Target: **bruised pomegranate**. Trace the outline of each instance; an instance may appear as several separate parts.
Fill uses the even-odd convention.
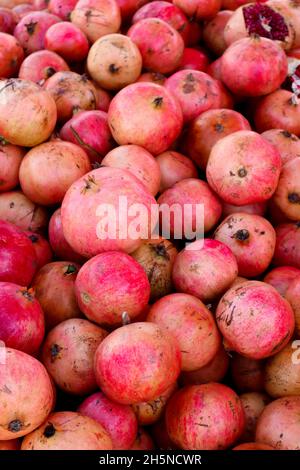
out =
[[[285,130],[279,129],[271,129],[262,133],[262,137],[263,137],[276,147],[280,154],[282,161],[283,165],[289,161],[295,158],[300,157],[300,139],[296,135],[289,132]]]
[[[162,416],[166,406],[167,402],[176,389],[177,387],[177,382],[168,387],[165,392],[155,399],[151,401],[147,402],[143,402],[132,405],[132,409],[133,409],[137,419],[139,425],[144,426],[152,424],[158,421]]]
[[[211,51],[217,56],[221,56],[227,47],[224,36],[224,30],[228,22],[232,15],[232,12],[228,10],[225,10],[218,12],[216,16],[206,23],[203,30],[203,37],[205,44],[208,48]]]
[[[27,236],[28,238],[32,243],[33,247],[35,251],[37,262],[37,268],[38,270],[51,261],[53,256],[52,251],[50,245],[47,240],[40,235],[36,233],[34,233],[30,231],[26,231]]]
[[[251,359],[262,359],[274,355],[286,345],[294,332],[295,322],[293,312],[288,302],[271,286],[265,283],[257,281],[249,281],[228,290],[220,301],[216,311],[216,318],[218,326],[225,339],[227,349],[235,351]]]
[[[200,368],[196,370],[192,371],[185,371],[181,373],[180,380],[183,385],[199,385],[204,383],[215,382],[221,382],[224,378],[227,372],[229,365],[229,357],[224,348],[221,344],[218,350],[211,360],[207,364]]]
[[[71,318],[60,323],[50,331],[43,345],[42,354],[42,361],[58,387],[68,393],[79,395],[85,395],[91,393],[97,388],[93,366],[94,356],[98,346],[107,335],[106,331],[90,322],[83,319]]]
[[[22,63],[19,72],[19,78],[32,81],[36,83],[41,84],[49,78],[56,73],[60,71],[67,71],[70,69],[64,59],[54,52],[43,50],[32,53],[26,57]]]
[[[20,44],[12,35],[0,31],[0,78],[8,78],[12,77],[16,75],[24,58],[24,52]]]
[[[221,8],[222,0],[173,0],[173,3],[176,5],[189,17],[195,18],[197,21],[206,20],[215,17],[215,16]]]
[[[45,48],[45,35],[47,31],[53,24],[57,23],[60,19],[54,15],[44,11],[33,11],[24,16],[18,23],[14,31],[14,35],[24,49],[27,55],[31,53]]]
[[[48,416],[48,419],[38,428],[33,432],[27,435],[22,443],[21,450],[99,450],[112,450],[113,446],[110,436],[101,425],[94,420],[86,416],[83,416],[78,413],[72,412],[57,412]]]
[[[44,311],[47,330],[66,320],[82,316],[76,301],[74,285],[80,266],[71,262],[57,261],[45,265],[39,270],[33,280],[33,286],[36,296]]]
[[[287,291],[292,284],[294,279],[296,279],[300,274],[300,270],[291,266],[283,266],[279,267],[272,269],[265,277],[263,281],[271,285],[285,298]]]
[[[78,409],[78,412],[85,416],[89,417],[101,424],[110,436],[115,450],[128,450],[136,439],[138,428],[137,429],[138,423],[134,411],[129,405],[124,405],[114,402],[108,398],[101,392],[98,392],[85,399]]]
[[[57,16],[63,20],[64,21],[66,21],[70,19],[71,12],[73,11],[76,5],[78,0],[49,0],[48,3],[47,7],[49,12]]]
[[[243,431],[245,424],[245,418],[242,404],[239,398],[232,389],[224,385],[216,383],[188,386],[175,393],[168,403],[166,411],[166,418],[167,430],[170,437],[181,449],[190,450],[219,450],[228,448],[237,440]]]
[[[167,151],[157,156],[156,160],[160,168],[161,177],[160,188],[161,193],[170,188],[177,183],[182,180],[190,178],[198,178],[197,170],[195,166],[191,160],[184,155],[178,152],[174,151]]]
[[[240,355],[235,353],[232,356],[230,364],[231,370],[231,376],[235,387],[241,392],[260,392],[264,390],[264,362],[260,360],[251,359]]]
[[[89,49],[89,44],[86,36],[77,26],[69,22],[60,22],[51,26],[46,32],[44,40],[45,48],[58,54],[63,57],[66,61],[71,62],[83,61],[87,56]]]
[[[280,224],[276,229],[276,244],[273,262],[276,266],[284,266],[289,265],[300,269],[300,221],[295,223],[290,223]]]
[[[180,348],[182,355],[182,371],[194,371],[208,364],[216,354],[220,346],[220,337],[213,317],[211,313],[200,300],[190,295],[184,294],[171,294],[157,301],[150,309],[147,319],[149,321],[155,323],[168,332],[175,338]]]
[[[288,162],[283,166],[282,170],[276,191],[274,195],[273,200],[275,207],[278,207],[280,211],[284,216],[290,220],[299,221],[300,219],[300,184],[298,175],[300,170],[300,157],[298,157]]]
[[[11,223],[26,231],[37,232],[44,232],[48,224],[48,214],[46,209],[34,203],[30,200],[20,191],[11,191],[0,194],[0,219]]]
[[[25,152],[22,148],[13,145],[7,144],[0,144],[0,193],[8,191],[14,188],[18,185],[19,179],[19,170],[21,162]]]
[[[96,352],[95,359],[95,372],[98,385],[108,398],[122,404],[131,404],[153,400],[163,393],[166,389],[174,383],[179,375],[181,363],[181,354],[177,345],[170,334],[161,329],[157,324],[140,322],[124,326],[114,331],[101,343]]]
[[[5,354],[5,362],[1,361],[0,368],[0,407],[1,419],[0,440],[8,440],[15,439],[30,433],[44,422],[51,410],[54,400],[52,384],[46,370],[42,364],[34,358],[23,352],[14,349],[6,348],[1,348],[1,355]]]
[[[245,414],[246,425],[243,433],[239,440],[242,442],[250,442],[255,440],[255,434],[256,426],[258,419],[265,407],[271,400],[266,394],[263,393],[251,392],[240,395],[240,399],[242,403]]]
[[[122,322],[122,317],[125,311],[130,319],[139,315],[148,303],[150,294],[150,285],[147,276],[145,272],[138,262],[126,254],[114,251],[116,252],[112,252],[102,253],[85,263],[79,272],[75,283],[76,291],[76,295],[79,307],[90,320],[100,324],[113,325],[120,325]]]

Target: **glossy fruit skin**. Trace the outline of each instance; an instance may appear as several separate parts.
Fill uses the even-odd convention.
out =
[[[24,50],[27,55],[31,53],[45,48],[45,35],[50,26],[60,21],[60,19],[54,15],[43,11],[33,11],[24,16],[19,22],[14,30],[14,34],[16,38],[20,43]]]
[[[95,391],[97,387],[93,366],[94,356],[98,346],[109,333],[85,319],[71,318],[60,323],[50,331],[43,345],[41,359],[48,372],[52,377],[56,385],[62,390],[68,393],[78,395],[86,395]]]
[[[297,339],[299,337],[300,329],[300,276],[298,275],[290,284],[286,292],[286,298],[287,300],[290,304],[291,305],[295,315],[296,328],[295,329]]]
[[[122,324],[122,315],[126,312],[131,319],[139,315],[148,303],[150,295],[150,285],[147,276],[145,272],[138,262],[125,253],[115,252],[107,252],[100,254],[93,258],[83,265],[77,276],[75,286],[77,301],[80,309],[90,320],[100,324],[116,326]]]
[[[56,73],[60,71],[69,71],[69,67],[63,58],[54,52],[47,50],[43,50],[34,52],[26,57],[22,63],[19,72],[19,78],[32,81],[38,84],[42,84],[49,78]]]
[[[194,371],[208,364],[216,354],[220,346],[220,337],[213,317],[211,313],[200,300],[187,294],[182,294],[176,293],[164,297],[153,304],[147,317],[147,321],[155,323],[173,335],[179,345],[181,351],[185,351],[182,354],[182,371]]]
[[[160,190],[161,193],[170,188],[175,184],[182,180],[190,178],[197,178],[198,175],[196,167],[190,159],[184,155],[178,152],[174,151],[167,151],[157,156],[156,160],[160,168],[161,177]]]
[[[231,285],[237,276],[238,272],[237,262],[232,252],[227,246],[220,242],[208,238],[204,240],[198,240],[190,244],[183,250],[178,255],[175,261],[173,271],[173,281],[177,291],[192,295],[198,298],[205,303],[218,299]]]
[[[300,226],[299,221],[295,223],[289,223],[281,224],[276,227],[276,234],[277,238],[273,262],[276,266],[282,266],[289,265],[300,269]]]
[[[113,136],[119,145],[133,144],[141,146],[154,155],[157,155],[167,150],[180,134],[183,123],[182,112],[179,104],[170,92],[163,87],[152,83],[144,82],[129,85],[118,93],[113,99],[110,105],[108,113],[108,121]],[[143,116],[143,132],[140,131],[140,123]],[[134,114],[132,112],[133,108],[136,110]]]
[[[6,347],[17,349],[31,355],[36,355],[43,340],[45,331],[44,320],[44,315],[40,305],[31,289],[29,290],[16,284],[5,282],[0,282],[0,318],[1,328],[0,339],[5,343]]]
[[[22,62],[24,58],[24,53],[23,49],[20,44],[12,35],[0,31],[0,74],[1,78],[8,78],[12,77],[16,75]]]
[[[92,419],[74,412],[55,412],[48,416],[48,419],[38,428],[24,439],[20,450],[110,450],[114,449],[109,435],[101,425]]]
[[[46,419],[52,408],[54,399],[53,390],[50,379],[46,370],[39,361],[25,353],[14,349],[5,348],[5,364],[0,365],[1,370],[0,381],[0,401],[1,419],[2,425],[0,433],[0,440],[11,440],[26,435],[36,428]],[[11,390],[10,394],[7,393],[7,389]],[[31,393],[34,388],[35,394]]]
[[[0,182],[0,193],[9,191],[17,186],[19,182],[19,170],[23,156],[24,156],[25,152],[22,148],[9,144],[0,145],[0,175],[1,173]]]
[[[94,365],[97,382],[102,391],[111,399],[122,404],[132,404],[152,400],[157,397],[176,381],[180,371],[181,363],[181,354],[177,345],[171,336],[155,324],[141,322],[124,326],[111,333],[100,345],[96,352]],[[144,375],[143,370],[147,370],[147,376]]]
[[[229,289],[219,302],[216,312],[216,318],[218,326],[225,339],[227,349],[235,351],[251,359],[262,359],[274,355],[286,345],[293,334],[295,326],[295,321],[293,312],[288,302],[271,286],[265,283],[258,281],[249,281],[235,287]],[[238,314],[243,313],[242,317]]]
[[[245,425],[245,418],[243,408],[240,400],[233,390],[224,385],[212,382],[208,384],[189,386],[183,388],[175,394],[167,404],[166,417],[167,430],[170,437],[180,449],[189,450],[218,450],[225,449],[232,446],[242,433]],[[199,426],[198,422],[202,422],[209,426]]]
[[[263,281],[271,285],[284,297],[286,297],[286,293],[292,285],[295,279],[300,276],[300,270],[294,267],[290,266],[283,266],[272,269],[265,277]]]
[[[129,405],[122,405],[114,402],[109,399],[101,392],[98,392],[85,399],[78,409],[78,412],[93,419],[103,426],[110,436],[115,450],[127,450],[132,446],[137,436],[138,426],[137,420],[133,410]]]
[[[17,227],[9,223],[0,220],[0,282],[10,282],[18,284],[22,286],[29,286],[36,270],[37,264],[36,255],[31,242],[23,232]]]
[[[210,154],[206,170],[206,174],[209,185],[225,202],[235,205],[242,205],[260,202],[270,199],[276,189],[278,182],[281,169],[281,158],[279,153],[276,148],[267,142],[257,133],[250,131],[239,131],[227,136],[215,144]],[[223,157],[227,155],[232,156],[228,160]]]
[[[62,261],[56,261],[45,265],[38,271],[33,280],[32,285],[34,289],[36,297],[39,301],[43,309],[45,316],[46,326],[48,330],[60,323],[71,318],[75,318],[83,316],[76,302],[75,289],[75,280],[79,270],[80,266],[74,263]]]
[[[193,371],[186,371],[181,373],[180,378],[180,382],[184,385],[198,385],[211,382],[221,382],[225,376],[228,370],[229,364],[229,357],[224,348],[222,344],[216,353],[209,363],[197,370]]]
[[[89,43],[84,33],[75,25],[69,22],[60,22],[51,26],[47,31],[44,38],[45,48],[54,52],[55,52],[61,56],[68,62],[75,62],[84,60],[87,56],[89,49]]]

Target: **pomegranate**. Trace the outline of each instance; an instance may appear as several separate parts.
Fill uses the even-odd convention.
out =
[[[223,8],[231,10],[235,10],[242,5],[249,3],[249,0],[222,0],[222,4]],[[257,3],[263,3],[267,1],[268,0],[256,0]]]
[[[234,385],[240,392],[260,392],[264,390],[264,362],[242,356],[235,353],[232,357],[230,364],[231,368],[231,374]]]
[[[293,279],[287,289],[286,294],[286,298],[292,307],[293,310],[295,315],[296,329],[295,328],[296,336],[298,339],[300,336],[300,277],[299,275]]]
[[[2,7],[1,5],[0,10],[0,32],[11,34],[12,34],[17,22],[17,16],[13,11],[8,8]]]
[[[47,240],[40,235],[36,233],[34,233],[30,231],[26,231],[27,236],[28,238],[32,243],[33,247],[35,251],[37,262],[37,271],[41,268],[46,264],[51,262],[53,254],[50,245]]]
[[[204,72],[206,72],[208,67],[209,62],[209,58],[207,54],[204,51],[196,49],[190,48],[185,48],[183,54],[182,58],[180,63],[179,70],[184,70],[186,69],[199,71]]]
[[[33,4],[29,3],[21,3],[12,8],[13,13],[15,14],[18,21],[23,18],[23,17],[29,13],[37,10]]]
[[[265,276],[264,281],[265,282],[271,285],[285,298],[287,291],[292,284],[294,280],[300,275],[300,270],[291,266],[283,266],[281,267],[275,268],[272,270]]]
[[[166,296],[156,302],[150,309],[147,319],[149,321],[155,323],[168,332],[175,338],[180,348],[182,355],[182,371],[194,371],[208,364],[216,354],[220,346],[220,338],[213,316],[201,301],[190,295],[177,293]]]
[[[256,441],[262,443],[269,445],[278,450],[299,450],[299,442],[300,430],[298,417],[300,409],[300,399],[299,395],[294,397],[286,397],[278,399],[267,405],[261,415],[258,421],[256,431]]]
[[[271,401],[269,397],[265,393],[251,392],[240,395],[240,399],[242,403],[245,415],[246,423],[245,429],[240,439],[241,442],[250,442],[255,440],[255,435],[256,425],[259,417],[267,404]]]
[[[19,174],[21,187],[25,195],[34,202],[44,205],[52,205],[61,202],[66,192],[73,182],[77,180],[84,175],[90,170],[90,163],[87,155],[82,149],[72,143],[59,141],[52,141],[40,145],[29,151],[22,161]],[[41,165],[47,167],[47,172],[41,172]]]
[[[27,435],[22,443],[21,450],[99,450],[112,450],[113,446],[112,441],[109,435],[101,425],[92,419],[74,412],[57,412],[48,416],[48,419],[38,428],[33,432]]]
[[[207,73],[217,80],[221,80],[222,79],[221,74],[221,69],[222,57],[220,57],[211,63],[209,65],[207,69]]]
[[[274,355],[284,347],[290,339],[294,331],[295,323],[293,312],[288,302],[271,286],[265,283],[257,281],[250,281],[229,289],[220,301],[216,311],[216,320],[219,328],[225,339],[227,349],[235,351],[251,359],[262,359]]]
[[[0,403],[1,421],[0,440],[11,440],[28,434],[41,425],[51,411],[54,399],[53,390],[50,379],[44,366],[34,358],[23,352],[13,349],[5,348],[5,363],[0,363]]]
[[[24,58],[24,52],[21,46],[17,40],[11,35],[0,31],[0,74],[1,78],[7,78],[12,77],[17,74],[17,73]]]
[[[101,162],[102,158],[113,148],[113,139],[108,124],[107,113],[99,110],[93,111],[82,111],[75,114],[62,128],[59,135],[61,139],[71,142],[82,148],[87,154],[91,162]]]
[[[19,181],[19,168],[23,157],[26,152],[21,148],[16,146],[3,143],[0,143],[0,193],[8,191],[14,188],[18,185]]]
[[[130,172],[145,185],[148,191],[154,196],[159,192],[161,178],[160,169],[158,162],[148,151],[137,145],[124,145],[116,148],[107,153],[105,157],[102,161],[102,166],[105,166],[113,168],[121,168]]]
[[[9,450],[11,451],[20,450],[20,441],[17,439],[11,439],[13,440],[0,441],[0,450]]]
[[[96,352],[95,359],[95,372],[98,385],[108,398],[122,404],[131,404],[153,400],[159,396],[176,381],[180,371],[181,361],[181,354],[177,345],[170,334],[163,330],[159,326],[152,323],[144,323],[140,322],[124,326],[114,331],[101,343]]]
[[[89,44],[86,36],[75,24],[68,22],[61,22],[53,25],[46,32],[44,40],[45,48],[58,54],[63,57],[66,61],[75,62],[84,60],[87,56],[89,49]]]
[[[276,191],[274,195],[274,201],[275,207],[278,207],[281,212],[284,216],[290,220],[299,221],[300,219],[300,185],[297,176],[300,170],[300,157],[298,157],[288,162],[283,166],[278,185]]]
[[[116,403],[107,398],[102,392],[98,392],[85,399],[78,409],[78,412],[85,416],[89,417],[101,424],[110,436],[115,450],[128,450],[134,442],[136,438],[138,429],[137,426],[137,420],[134,412],[130,406]]]
[[[300,221],[295,223],[290,223],[280,224],[276,229],[276,234],[277,238],[273,262],[276,266],[282,266],[289,265],[300,269]]]
[[[267,208],[267,203],[265,200],[264,202],[256,203],[240,206],[236,206],[231,204],[225,203],[223,203],[223,210],[222,214],[225,219],[228,215],[231,215],[237,213],[241,213],[252,214],[262,216],[264,216]]]
[[[181,449],[190,450],[219,450],[228,448],[237,440],[243,431],[245,424],[245,418],[242,404],[239,398],[232,389],[224,385],[216,383],[209,383],[200,385],[188,386],[175,393],[168,403],[166,411],[166,418],[167,430],[170,437]]]
[[[80,75],[74,72],[68,71],[56,73],[45,82],[44,89],[52,96],[55,101],[57,109],[58,119],[63,122],[67,121],[73,116],[74,112],[78,112],[80,110],[91,110],[96,109],[97,101],[97,93],[95,88],[91,81],[87,79],[86,75]]]
[[[33,11],[24,16],[18,23],[14,31],[14,35],[21,45],[26,53],[29,54],[45,48],[45,35],[47,30],[54,24],[61,20],[56,16],[44,11]]]
[[[157,156],[156,160],[160,168],[161,178],[160,185],[160,189],[159,187],[161,193],[170,188],[177,183],[185,179],[192,178],[197,178],[197,170],[195,166],[191,160],[184,155],[178,152],[172,151],[167,151]]]
[[[83,265],[79,272],[75,283],[76,291],[76,295],[79,307],[89,320],[93,321],[100,324],[111,325],[120,325],[122,322],[122,317],[125,311],[130,318],[133,318],[140,314],[148,303],[150,294],[150,285],[146,274],[138,262],[126,254],[114,251],[116,252],[110,252],[102,253],[93,258]]]
[[[173,0],[173,3],[179,7],[188,17],[196,18],[197,21],[206,20],[213,18],[218,12],[221,8],[222,0]]]
[[[37,232],[44,232],[48,224],[48,214],[46,209],[32,202],[20,191],[11,191],[0,194],[0,219],[11,223],[26,231]]]
[[[137,82],[148,82],[153,83],[159,85],[164,85],[165,81],[166,81],[166,77],[165,75],[158,72],[144,72],[146,73],[142,73],[138,79]]]
[[[299,4],[299,0],[288,0],[284,2],[277,0],[268,0],[267,5],[283,16],[286,22],[289,23],[294,31],[294,35],[292,48],[299,47],[300,43],[299,27],[300,25]]]
[[[224,10],[217,13],[215,17],[205,24],[203,31],[203,37],[205,44],[211,52],[212,52],[217,56],[221,56],[225,51],[227,47],[224,36],[224,30],[228,22],[232,15],[232,12],[229,10]]]
[[[111,100],[112,99],[110,94],[105,90],[101,89],[101,88],[94,84],[95,85],[96,95],[96,109],[106,112],[108,112],[109,107]]]
[[[224,378],[227,372],[229,365],[229,357],[224,348],[221,344],[217,352],[210,361],[204,366],[196,370],[192,371],[183,371],[180,377],[180,380],[183,385],[199,385],[204,383],[215,382],[221,382]]]
[[[268,445],[259,443],[258,442],[254,442],[252,443],[248,443],[240,444],[232,449],[232,450],[237,451],[249,451],[253,450],[254,451],[271,450],[275,450],[274,448]],[[249,0],[245,0],[247,1]]]
[[[209,185],[225,202],[239,206],[258,202],[262,202],[271,198],[276,189],[278,182],[281,169],[281,160],[280,155],[276,148],[256,133],[251,131],[246,130],[236,132],[225,137],[215,144],[210,154],[207,166],[206,173]],[[225,158],[228,154],[230,158]]]
[[[154,450],[154,443],[152,439],[148,433],[142,428],[139,428],[138,431],[137,437],[133,444],[129,450],[132,451],[136,450],[141,451],[149,451]]]
[[[82,315],[76,301],[74,285],[80,266],[73,263],[61,261],[56,261],[45,265],[40,269],[34,278],[32,283],[36,297],[41,305],[45,315],[46,329],[50,329],[62,322],[71,318],[81,317]]]
[[[198,44],[201,40],[202,36],[202,28],[199,23],[199,22],[192,18],[189,18],[189,25],[186,43],[186,45],[190,47],[193,46],[198,46]]]
[[[67,71],[70,69],[64,59],[54,52],[43,50],[32,53],[26,57],[21,66],[19,72],[19,78],[32,81],[39,84],[43,84],[46,80],[56,73],[60,71]]]
[[[181,35],[171,26],[166,22],[157,18],[145,18],[132,25],[127,34],[131,40],[136,44],[140,51],[142,57],[144,69],[145,68],[155,72],[166,73],[170,73],[176,70],[180,64],[184,49],[184,42]]]
[[[152,401],[139,403],[132,405],[132,409],[133,409],[137,419],[139,425],[144,426],[152,424],[158,421],[162,416],[166,406],[167,402],[176,389],[178,384],[176,383],[168,387],[166,391],[158,397]]]
[[[153,239],[145,240],[139,248],[132,253],[132,257],[143,267],[148,277],[150,285],[150,301],[154,302],[160,298],[172,292],[172,272],[175,260],[178,253],[177,249],[170,241],[163,238],[162,236],[157,239]]]
[[[70,18],[71,13],[74,9],[76,5],[78,0],[49,0],[48,3],[47,7],[50,13],[54,14],[60,18],[64,21],[68,21]]]
[[[203,170],[205,170],[212,149],[214,145],[226,136],[242,130],[250,131],[251,129],[249,122],[242,114],[230,109],[210,109],[199,116],[193,121],[189,127],[188,132],[185,138],[185,144],[186,150],[191,159]]]
[[[272,398],[279,398],[287,396],[298,396],[300,392],[300,369],[297,351],[292,342],[291,342],[283,349],[274,356],[268,359],[265,368],[265,390]]]
[[[262,137],[263,137],[276,147],[280,154],[282,161],[283,165],[291,160],[295,158],[300,157],[300,139],[296,135],[284,130],[278,129],[271,129],[262,133]]]
[[[80,28],[86,35],[90,42],[94,43],[99,38],[107,34],[118,32],[121,24],[121,18],[120,9],[116,0],[79,0],[76,4],[70,16],[71,22]]]
[[[55,127],[57,116],[55,103],[51,96],[37,85],[28,80],[14,79],[0,80],[0,135],[7,141],[12,144],[28,147],[32,147],[37,145],[48,139]]]
[[[87,68],[90,75],[96,83],[105,89],[112,90],[118,90],[136,81],[140,75],[142,70],[142,56],[136,44],[127,36],[120,34],[111,34],[102,37],[94,43],[89,52],[87,62]]]

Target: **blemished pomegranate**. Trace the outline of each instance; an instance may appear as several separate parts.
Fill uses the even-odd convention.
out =
[[[245,417],[241,401],[234,391],[225,385],[215,383],[204,384],[184,387],[173,395],[167,405],[166,412],[166,421],[168,434],[178,447],[185,450],[219,450],[228,448],[234,444],[243,432],[245,425]]]
[[[220,346],[220,338],[215,321],[212,314],[200,300],[190,295],[176,293],[164,297],[151,306],[147,319],[147,321],[155,323],[170,333],[176,340],[180,348],[182,355],[182,371],[194,371],[208,364],[216,354]]]
[[[215,382],[222,382],[228,370],[229,364],[229,357],[224,348],[222,344],[216,353],[209,363],[199,369],[192,371],[185,371],[181,373],[180,378],[180,382],[184,385],[199,385],[204,383]]]
[[[15,76],[19,69],[22,62],[24,58],[24,53],[23,49],[18,41],[11,35],[0,31],[0,78],[9,78]]]
[[[276,227],[276,242],[275,251],[273,259],[273,263],[277,266],[284,266],[289,265],[300,269],[300,221],[295,223],[289,223],[281,224]]]
[[[229,288],[237,276],[238,272],[238,268],[236,259],[231,250],[224,244],[218,241],[210,239],[198,240],[190,244],[177,255],[173,269],[173,281],[177,291],[192,295],[198,298],[204,302],[208,302],[216,300]]]
[[[227,349],[235,351],[251,359],[263,359],[273,355],[280,351],[288,342],[294,333],[295,323],[294,314],[290,305],[273,287],[265,283],[257,281],[249,281],[228,290],[219,303],[216,312],[216,320],[219,328],[224,338]]]
[[[77,304],[75,293],[75,282],[80,266],[74,263],[61,261],[56,261],[44,265],[37,273],[34,278],[32,284],[37,299],[42,307],[45,317],[46,326],[48,330],[60,323],[71,318],[75,318],[83,316]]]
[[[82,266],[75,281],[76,296],[79,307],[86,316],[90,320],[100,324],[116,326],[122,324],[122,319],[124,312],[132,319],[139,315],[148,303],[150,295],[150,285],[146,273],[140,264],[127,254],[114,251],[116,252],[110,252],[102,253],[94,257]]]
[[[46,32],[44,40],[45,49],[55,52],[69,62],[75,62],[84,60],[87,56],[89,49],[89,44],[86,36],[77,26],[69,22],[60,22],[52,25]]]
[[[0,144],[0,193],[6,192],[14,188],[18,185],[19,181],[19,170],[23,156],[24,156],[25,152],[21,147],[16,146],[3,143],[5,144]]]
[[[133,444],[137,436],[138,424],[135,414],[131,406],[116,403],[108,398],[101,392],[98,392],[85,399],[79,407],[78,412],[83,415],[91,418],[101,424],[110,436],[115,450],[128,450]]]
[[[181,365],[181,354],[179,348],[172,336],[156,324],[139,322],[124,326],[109,334],[100,345],[96,351],[94,368],[98,385],[108,398],[122,404],[131,404],[153,400],[160,395],[178,379]],[[147,374],[143,373],[146,369]]]
[[[101,424],[90,418],[74,412],[57,412],[48,416],[47,420],[38,428],[34,431],[26,436],[22,443],[21,450],[109,450],[113,450],[113,445],[110,436]]]
[[[290,342],[279,352],[274,356],[267,360],[265,368],[265,382],[264,384],[266,392],[273,398],[280,398],[286,396],[298,396],[300,388],[299,383],[300,372],[299,355],[297,348],[294,347],[293,342]]]
[[[293,279],[290,284],[286,292],[286,298],[292,307],[293,310],[295,315],[295,321],[296,325],[295,329],[296,337],[299,338],[300,334],[300,275],[299,275]]]
[[[3,347],[5,356],[5,363],[0,363],[0,405],[1,419],[0,440],[11,440],[28,434],[42,424],[51,411],[54,399],[53,390],[49,376],[45,368],[38,360],[23,352],[13,349]]]
[[[230,365],[231,375],[235,388],[240,392],[262,392],[264,389],[264,361],[260,360],[251,359],[238,354],[234,353],[231,357]]]
[[[278,185],[273,197],[273,201],[275,205],[286,218],[293,221],[300,221],[300,184],[297,176],[299,175],[300,167],[300,157],[298,157],[288,162],[283,166],[281,174],[279,180]]]
[[[167,77],[163,74],[158,72],[145,72],[141,74],[137,81],[138,82],[148,82],[153,83],[159,85],[164,85],[165,82]]]
[[[300,157],[300,139],[295,135],[285,130],[281,129],[271,129],[262,133],[262,137],[263,137],[276,147],[280,154],[282,161],[283,165],[289,161],[295,158]]]
[[[187,157],[181,153],[174,151],[166,151],[157,156],[156,160],[160,168],[161,178],[159,191],[161,193],[170,188],[177,183],[182,180],[190,178],[197,178],[198,175],[197,170],[193,162]]]
[[[18,23],[14,31],[14,35],[21,45],[26,53],[29,54],[45,48],[45,35],[48,29],[54,24],[61,20],[56,16],[44,11],[33,11],[24,16]]]
[[[163,415],[167,402],[178,387],[176,382],[169,387],[158,397],[148,402],[143,402],[132,405],[132,409],[133,409],[137,419],[139,425],[144,426],[153,424],[159,420]]]
[[[33,53],[26,57],[24,61],[23,61],[19,70],[19,78],[32,81],[39,84],[43,84],[46,80],[56,73],[62,71],[68,71],[69,67],[63,58],[54,52],[47,50],[42,50]]]
[[[272,269],[265,277],[263,281],[271,285],[284,297],[286,297],[287,290],[289,289],[295,279],[300,276],[300,270],[294,267],[290,266],[283,266]]]
[[[258,419],[265,407],[271,400],[269,396],[264,393],[248,392],[240,395],[240,399],[242,403],[245,415],[246,424],[245,429],[241,437],[239,441],[247,443],[255,440],[255,434],[256,426]]]
[[[52,260],[53,254],[49,243],[46,238],[42,237],[40,234],[29,231],[26,231],[27,236],[28,238],[32,243],[32,245],[35,251],[37,262],[37,271],[41,268],[46,264],[51,262]]]
[[[47,7],[50,13],[51,13],[59,17],[64,21],[68,21],[70,18],[71,13],[75,7],[77,3],[78,0],[50,0],[48,3]]]

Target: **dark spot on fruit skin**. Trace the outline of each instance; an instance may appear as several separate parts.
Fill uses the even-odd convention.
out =
[[[12,202],[9,204],[9,206],[11,209],[14,208],[15,204],[16,203]]]
[[[44,431],[43,435],[47,438],[49,438],[53,436],[54,436],[54,435],[56,431],[52,423],[49,423],[44,430]]]
[[[163,97],[156,97],[155,99],[154,97],[153,103],[155,108],[161,108],[161,107],[163,103]]]
[[[165,246],[164,247],[164,243],[163,242],[156,245],[151,245],[151,246],[154,250],[157,255],[163,257],[168,260],[170,260],[170,257]]]
[[[300,195],[297,193],[291,193],[288,195],[288,199],[290,203],[295,204],[300,204]]]
[[[14,420],[10,422],[8,426],[8,429],[10,432],[17,433],[21,431],[23,426],[22,422],[19,420]]]
[[[37,243],[39,240],[38,236],[34,234],[31,235],[30,234],[28,238],[31,240],[32,243]]]
[[[287,138],[291,138],[293,137],[291,133],[289,131],[283,130],[282,132],[281,130],[281,134],[285,137]]]
[[[51,345],[50,350],[51,358],[51,362],[53,362],[58,358],[59,354],[62,349],[63,348],[56,344],[52,344],[54,345]]]
[[[45,72],[46,78],[50,78],[52,76],[56,73],[56,70],[52,67],[47,67],[46,71]]]
[[[25,25],[27,31],[30,36],[34,34],[36,26],[39,23],[37,22],[31,21],[30,23],[26,24]]]
[[[222,124],[218,123],[216,123],[214,127],[215,127],[216,132],[220,133],[224,131],[224,126]]]
[[[245,241],[249,239],[250,238],[250,234],[248,230],[244,229],[240,229],[234,234],[232,238],[234,238],[238,240],[239,241]]]
[[[239,172],[237,173],[240,178],[243,178],[247,176],[247,170],[245,168],[241,168],[237,171]]]
[[[70,264],[66,267],[68,268],[64,271],[64,275],[68,275],[73,274],[77,272],[77,267],[75,265],[71,264]]]
[[[186,94],[192,93],[195,89],[195,81],[196,81],[193,74],[191,73],[189,73],[186,78],[185,82],[183,86],[183,92]]]
[[[109,67],[109,72],[113,74],[115,74],[119,72],[120,68],[121,67],[118,67],[114,64],[110,64]]]
[[[30,301],[34,300],[34,296],[33,291],[32,289],[24,289],[23,291],[22,289],[22,294],[26,299]]]

